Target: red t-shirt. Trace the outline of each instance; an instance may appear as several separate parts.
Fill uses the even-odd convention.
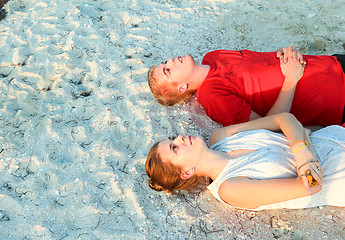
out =
[[[276,52],[257,52],[246,50],[236,51],[220,50],[207,53],[203,59],[202,64],[211,66],[209,72],[205,80],[197,91],[197,98],[209,117],[225,126],[248,121],[252,109],[261,116],[265,116],[275,102],[279,94],[284,81],[284,76],[281,71],[279,59],[276,58]],[[290,112],[295,115],[304,126],[341,124],[342,116],[345,103],[345,78],[344,73],[340,64],[334,56],[323,56],[303,55],[304,60],[307,62],[303,76],[297,85]]]

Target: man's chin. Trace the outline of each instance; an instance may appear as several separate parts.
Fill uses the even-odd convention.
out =
[[[190,57],[193,62],[193,63],[197,63],[196,62],[192,55],[188,54],[187,53],[186,57]]]

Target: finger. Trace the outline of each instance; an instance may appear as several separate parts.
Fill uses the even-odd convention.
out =
[[[313,178],[313,180],[317,181],[320,186],[322,183],[322,177],[323,171],[322,173],[322,168],[319,162],[314,162],[311,164],[307,166],[310,168],[305,171],[311,170],[310,171],[311,175]]]
[[[282,54],[285,54],[287,52],[287,48],[286,47],[282,47],[284,48],[281,48]]]
[[[282,56],[286,55],[288,51],[286,47],[284,47],[283,49],[282,47],[282,52],[281,56]]]
[[[304,185],[305,186],[308,193],[309,194],[311,194],[311,189],[309,185],[309,183],[305,175],[303,176],[302,177],[302,181]]]
[[[289,49],[288,47],[284,53],[284,62],[287,63],[289,56],[289,55],[291,52],[291,47],[289,47]]]
[[[305,62],[303,59],[303,56],[300,52],[298,48],[297,50],[297,56],[299,61],[302,65],[306,63]]]
[[[323,178],[323,172],[322,167],[318,164],[317,166],[319,167],[315,169],[316,174],[318,175],[319,179],[314,178],[316,179],[314,180],[317,180],[319,182],[320,180],[320,184],[321,186],[321,182]]]
[[[321,170],[317,171],[313,169],[312,169],[311,173],[314,179],[321,185],[322,179]]]
[[[305,131],[307,135],[310,135],[311,134],[311,130],[307,128],[305,128]]]
[[[320,186],[323,180],[323,173],[322,168],[319,175],[321,179]]]
[[[279,60],[280,60],[280,64],[284,64],[285,63],[284,59],[284,55],[280,55]]]
[[[297,60],[302,64],[303,60],[303,58],[302,54],[298,51],[296,51],[297,56]]]
[[[319,176],[320,176],[322,180],[323,177],[323,170],[321,166],[320,167],[320,172]]]
[[[321,182],[322,180],[322,179],[319,175],[316,170],[317,170],[315,166],[310,164],[304,166],[300,169],[301,173],[301,176],[305,176],[308,182],[308,184],[310,184],[314,181]],[[312,186],[311,184],[310,187]]]
[[[281,55],[283,55],[283,48],[280,48],[277,52],[277,58],[280,58]]]
[[[289,48],[288,46],[287,52],[284,56],[284,60],[286,64],[289,60],[289,59],[293,59],[293,53],[291,45]]]
[[[296,51],[292,51],[293,57],[293,59],[295,62],[298,61],[298,52]]]

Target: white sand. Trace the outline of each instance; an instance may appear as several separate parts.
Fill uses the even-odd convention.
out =
[[[277,0],[259,1],[237,0],[92,0],[11,0],[5,5],[8,15],[0,24],[0,239],[232,239],[345,239],[345,212],[343,208],[329,207],[304,210],[280,210],[256,212],[233,210],[216,201],[208,192],[191,195],[182,193],[173,198],[163,193],[157,193],[148,188],[144,167],[145,158],[152,143],[174,133],[200,134],[205,136],[218,125],[209,120],[195,100],[176,107],[162,107],[154,101],[147,84],[146,73],[149,66],[173,56],[191,53],[199,62],[208,51],[219,49],[247,49],[261,51],[272,51],[292,43],[304,53],[321,54],[344,53],[345,31],[345,6],[343,0],[287,1]]]

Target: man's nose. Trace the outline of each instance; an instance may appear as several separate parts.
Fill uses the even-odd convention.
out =
[[[174,63],[172,58],[169,58],[166,64],[167,67],[169,67]]]

